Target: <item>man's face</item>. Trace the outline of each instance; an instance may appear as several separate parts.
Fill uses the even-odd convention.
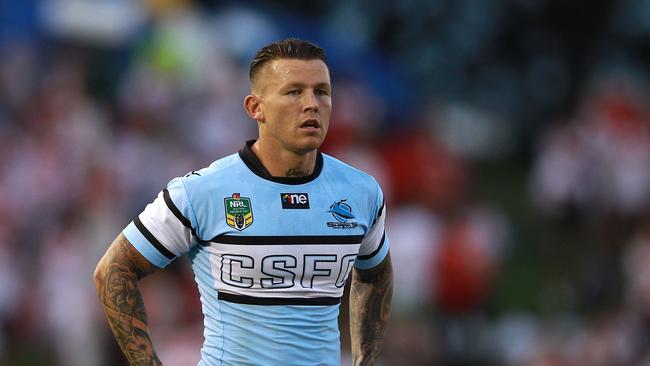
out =
[[[299,154],[307,153],[318,148],[324,140],[328,129],[332,106],[331,97],[331,87],[329,70],[322,60],[277,59],[270,62],[260,70],[253,83],[253,92],[259,99],[259,106],[263,116],[257,121],[260,122],[260,139],[272,144],[277,148]]]

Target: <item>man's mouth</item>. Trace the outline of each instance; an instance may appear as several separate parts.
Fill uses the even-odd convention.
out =
[[[320,125],[318,121],[314,119],[310,119],[305,121],[300,125],[300,128],[313,129],[320,129]]]

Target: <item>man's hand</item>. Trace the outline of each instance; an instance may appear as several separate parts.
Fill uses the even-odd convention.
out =
[[[379,356],[383,342],[386,325],[389,317],[393,283],[392,265],[389,253],[381,264],[372,269],[365,271],[354,269],[350,293],[350,326],[353,360],[353,365],[373,365]]]
[[[109,324],[116,339],[126,357],[132,365],[144,366],[155,365],[162,365],[153,348],[148,329],[146,311],[138,283],[141,278],[157,270],[157,268],[141,255],[124,236],[121,232],[99,262],[94,273],[94,281]]]

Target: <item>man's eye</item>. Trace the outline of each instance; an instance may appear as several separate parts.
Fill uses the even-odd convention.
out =
[[[319,89],[315,91],[316,94],[320,96],[327,95],[329,95],[329,92],[323,89]]]
[[[295,90],[291,90],[286,93],[289,95],[298,95],[300,94],[300,90],[294,89]]]

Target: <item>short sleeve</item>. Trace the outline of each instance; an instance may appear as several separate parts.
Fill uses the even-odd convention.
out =
[[[123,231],[125,236],[142,255],[155,265],[161,268],[166,266],[177,257],[182,255],[188,251],[198,242],[196,236],[196,220],[183,183],[181,178],[174,178],[164,190],[159,193],[155,200],[146,206],[143,212],[136,217]]]
[[[377,195],[374,206],[373,222],[368,233],[362,241],[357,258],[355,262],[355,267],[359,269],[370,269],[376,266],[382,262],[388,253],[390,244],[384,227],[386,212],[386,208],[382,191],[377,184]]]

